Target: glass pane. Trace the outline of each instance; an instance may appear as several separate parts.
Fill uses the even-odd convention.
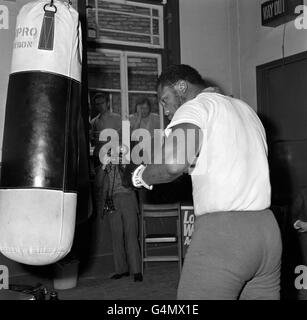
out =
[[[88,26],[88,37],[94,39],[98,37],[103,41],[111,43],[130,44],[137,46],[143,46],[147,47],[149,45],[160,47],[163,43],[160,26],[163,21],[159,10],[155,9],[149,4],[143,4],[144,6],[125,4],[109,1],[98,0],[98,9],[96,6],[96,2],[93,0],[89,0],[87,8]]]
[[[123,33],[119,32],[113,32],[100,30],[100,36],[104,37],[104,39],[122,41],[129,42],[146,43],[150,44],[151,42],[151,37],[149,36],[144,36],[132,34]]]
[[[87,12],[87,19],[88,27],[92,27],[96,28],[96,19],[95,10],[93,9],[88,9]]]
[[[153,19],[153,34],[155,35],[159,35],[159,20],[157,19]]]
[[[121,130],[121,118],[120,97],[120,93],[116,93],[112,92],[97,90],[93,90],[89,89],[90,101],[90,134],[91,152],[97,155],[102,144],[99,141],[99,136],[102,130],[108,128],[112,128],[116,130]],[[95,98],[97,94],[107,95],[108,99],[107,105],[106,104],[106,100],[101,98],[95,101]],[[101,112],[103,112],[104,116],[101,116]],[[112,114],[109,113],[111,110]],[[108,106],[108,109],[105,108]]]
[[[87,7],[90,8],[95,8],[96,7],[95,0],[87,0]]]
[[[145,15],[150,16],[150,9],[148,8],[136,6],[122,4],[109,2],[107,1],[98,0],[98,8],[101,9],[105,9],[130,13]]]
[[[159,10],[155,9],[152,9],[152,16],[158,17],[159,15]]]
[[[110,89],[121,89],[120,82],[120,55],[115,53],[98,52],[92,51],[88,51],[88,77],[89,87],[95,88]]]
[[[95,90],[91,90],[90,88],[89,92],[90,96],[90,119],[92,119],[98,115],[99,114],[99,110],[95,107],[94,98],[96,94],[101,93],[101,92],[106,93],[109,95],[110,103],[110,108],[111,112],[121,115],[121,94],[116,92],[101,91]]]
[[[158,37],[153,37],[153,44],[156,45],[160,45],[160,38]]]
[[[87,11],[88,32],[88,38],[96,38],[98,36],[97,33],[97,28],[96,19],[95,10],[89,9]]]
[[[136,103],[142,99],[143,98],[147,98],[150,100],[151,106],[151,112],[156,114],[159,115],[159,108],[156,94],[140,93],[129,93],[129,115],[132,116],[136,113]]]
[[[129,15],[103,11],[98,11],[98,23],[100,28],[110,30],[116,30],[129,32],[133,32],[143,34],[151,34],[150,25],[150,18]]]
[[[145,57],[132,56],[128,56],[128,89],[136,91],[156,91],[156,83],[158,76],[158,62],[157,58]]]
[[[110,94],[110,106],[111,112],[116,113],[120,115],[122,114],[121,105],[121,95],[122,94],[113,92],[111,93]]]

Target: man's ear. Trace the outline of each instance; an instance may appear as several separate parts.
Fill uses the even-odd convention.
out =
[[[188,86],[186,81],[184,80],[180,80],[176,83],[175,88],[175,89],[182,95],[186,93]]]

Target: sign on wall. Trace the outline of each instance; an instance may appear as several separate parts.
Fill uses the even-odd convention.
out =
[[[303,4],[305,0],[270,0],[262,3],[261,8],[262,24],[263,26],[276,27],[289,21],[294,20],[298,14],[294,12],[296,7]]]
[[[195,219],[194,210],[193,206],[182,206],[181,208],[181,212],[182,232],[182,251],[183,255],[182,256],[184,257],[189,246],[191,241],[192,234],[194,230],[194,225]]]

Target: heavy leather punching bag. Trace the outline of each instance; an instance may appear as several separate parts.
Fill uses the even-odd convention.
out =
[[[0,250],[3,255],[18,262],[31,265],[44,265],[53,263],[61,259],[70,251],[74,235],[76,215],[78,163],[78,123],[80,111],[80,89],[82,48],[81,37],[81,30],[77,11],[67,4],[60,1],[39,1],[27,3],[18,14],[7,98],[3,144],[0,198]]]

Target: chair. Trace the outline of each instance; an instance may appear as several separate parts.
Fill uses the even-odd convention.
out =
[[[170,261],[178,261],[179,267],[179,271],[181,274],[182,262],[182,255],[181,232],[181,222],[180,203],[174,203],[172,204],[142,204],[141,211],[141,247],[142,269],[142,275],[144,272],[144,264],[147,262]],[[165,243],[177,243],[177,255],[148,255],[148,245],[153,244],[162,244]],[[165,218],[174,218],[176,233],[149,233],[148,230],[152,229],[155,220],[157,223],[157,219],[162,219]]]

